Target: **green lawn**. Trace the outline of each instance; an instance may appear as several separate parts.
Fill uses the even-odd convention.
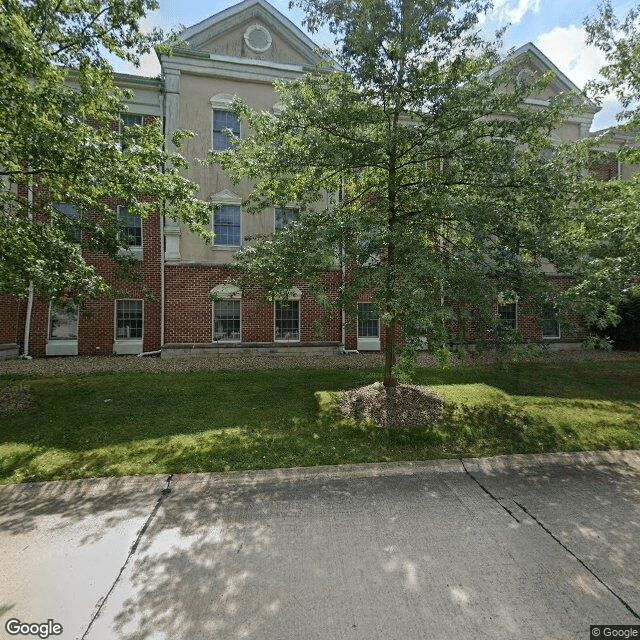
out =
[[[640,361],[602,362],[575,364],[531,364],[446,370],[419,369],[415,381],[441,393],[447,401],[445,416],[438,425],[415,430],[391,430],[372,425],[358,425],[337,415],[333,406],[337,391],[373,382],[380,376],[377,370],[312,370],[308,369],[174,373],[111,373],[43,378],[0,375],[0,398],[4,387],[18,387],[30,395],[31,407],[17,414],[0,417],[0,483],[115,475],[230,470],[555,451],[640,448]]]

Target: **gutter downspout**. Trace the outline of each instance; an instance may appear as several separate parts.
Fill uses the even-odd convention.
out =
[[[341,309],[341,330],[342,352],[344,355],[359,354],[359,350],[346,350],[346,313],[343,306]],[[345,256],[344,243],[341,247],[341,253],[342,257],[341,264],[341,287],[343,287],[346,279],[346,269],[344,257]],[[340,203],[343,198],[342,185],[341,187],[338,196]]]
[[[164,258],[165,254],[164,245],[164,216],[162,210],[159,217],[160,235],[159,241],[160,243],[160,279],[161,295],[160,302],[161,306],[160,311],[160,347],[164,347],[165,327],[165,262]]]
[[[30,281],[26,315],[24,332],[23,351],[23,356],[29,356],[29,348],[31,324],[31,320],[34,298],[34,290],[33,281]],[[34,198],[33,197],[33,188],[30,181],[27,186],[28,208],[28,217],[29,221],[33,221],[33,212],[32,207]]]
[[[160,344],[161,350],[164,345],[165,335],[165,249],[164,226],[164,206],[160,216],[160,259],[161,263],[160,270],[161,299],[160,320]],[[164,80],[163,78],[161,91],[162,93],[162,113],[163,145],[165,151],[166,149],[166,93],[164,90]],[[162,171],[164,174],[165,168],[163,163]]]
[[[345,330],[346,316],[344,306],[341,307],[341,339],[343,352],[346,351],[346,328]],[[342,259],[341,262],[341,280],[340,285],[343,289],[346,277],[346,270],[344,256],[345,256],[344,245],[342,243],[341,250]],[[341,203],[343,199],[343,190],[342,177],[341,179],[341,183],[338,195],[338,202]]]

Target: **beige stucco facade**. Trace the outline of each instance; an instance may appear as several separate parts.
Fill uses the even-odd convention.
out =
[[[296,27],[263,0],[247,0],[188,29],[181,36],[186,46],[175,49],[172,57],[160,56],[164,83],[164,114],[167,140],[175,128],[193,131],[194,137],[186,142],[183,152],[192,165],[185,175],[200,186],[199,197],[212,203],[212,211],[215,203],[239,204],[250,196],[251,188],[248,183],[233,185],[226,175],[214,164],[204,164],[192,161],[211,155],[214,109],[223,109],[237,96],[255,110],[277,113],[278,96],[273,86],[274,80],[300,77],[319,60],[316,46]],[[230,263],[237,250],[205,244],[200,237],[167,219],[165,230],[167,263],[177,264],[221,265]],[[553,136],[556,141],[575,141],[587,136],[597,107],[588,103],[583,114],[572,116]],[[273,206],[256,215],[241,211],[241,232],[243,244],[248,237],[271,233],[274,228],[274,210]],[[539,76],[555,66],[530,43],[515,53],[522,58],[519,71]],[[577,89],[569,79],[557,71],[557,77],[545,91],[527,100],[535,107],[543,108],[557,94]],[[240,137],[249,133],[241,125]],[[553,272],[552,265],[545,265],[544,270]]]
[[[176,48],[173,55],[160,57],[165,83],[165,126],[167,139],[176,128],[193,131],[194,137],[186,142],[183,152],[192,165],[184,174],[200,186],[198,197],[211,202],[213,207],[217,203],[238,205],[250,195],[250,186],[247,182],[235,186],[215,164],[204,164],[193,161],[209,157],[212,150],[213,109],[224,110],[237,95],[254,110],[275,113],[278,97],[273,85],[276,79],[292,79],[300,76],[318,61],[314,44],[292,24],[263,1],[259,0],[238,11],[227,10],[182,33],[185,48]],[[224,265],[230,262],[237,250],[205,244],[200,237],[169,220],[165,226],[167,262],[180,264]],[[270,207],[257,215],[241,212],[241,233],[243,244],[248,237],[274,232],[274,208]],[[240,133],[241,138],[249,133],[243,123]]]

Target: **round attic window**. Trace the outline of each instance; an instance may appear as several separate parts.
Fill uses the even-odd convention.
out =
[[[256,52],[263,52],[269,49],[272,43],[272,37],[268,30],[263,26],[259,24],[255,24],[249,27],[248,27],[244,34],[244,40],[249,48]]]

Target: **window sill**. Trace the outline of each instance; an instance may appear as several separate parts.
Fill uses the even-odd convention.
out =
[[[366,337],[368,338],[358,337],[357,340],[357,349],[360,351],[380,351],[381,349],[380,339],[376,338]]]
[[[78,356],[78,340],[48,340],[45,349],[46,356]]]
[[[140,261],[144,260],[143,259],[143,247],[130,247],[126,249],[119,249],[119,255],[124,256],[131,256]]]
[[[127,340],[116,340],[113,345],[113,353],[120,355],[133,355],[138,354],[143,352],[143,341],[140,339],[131,339]]]

